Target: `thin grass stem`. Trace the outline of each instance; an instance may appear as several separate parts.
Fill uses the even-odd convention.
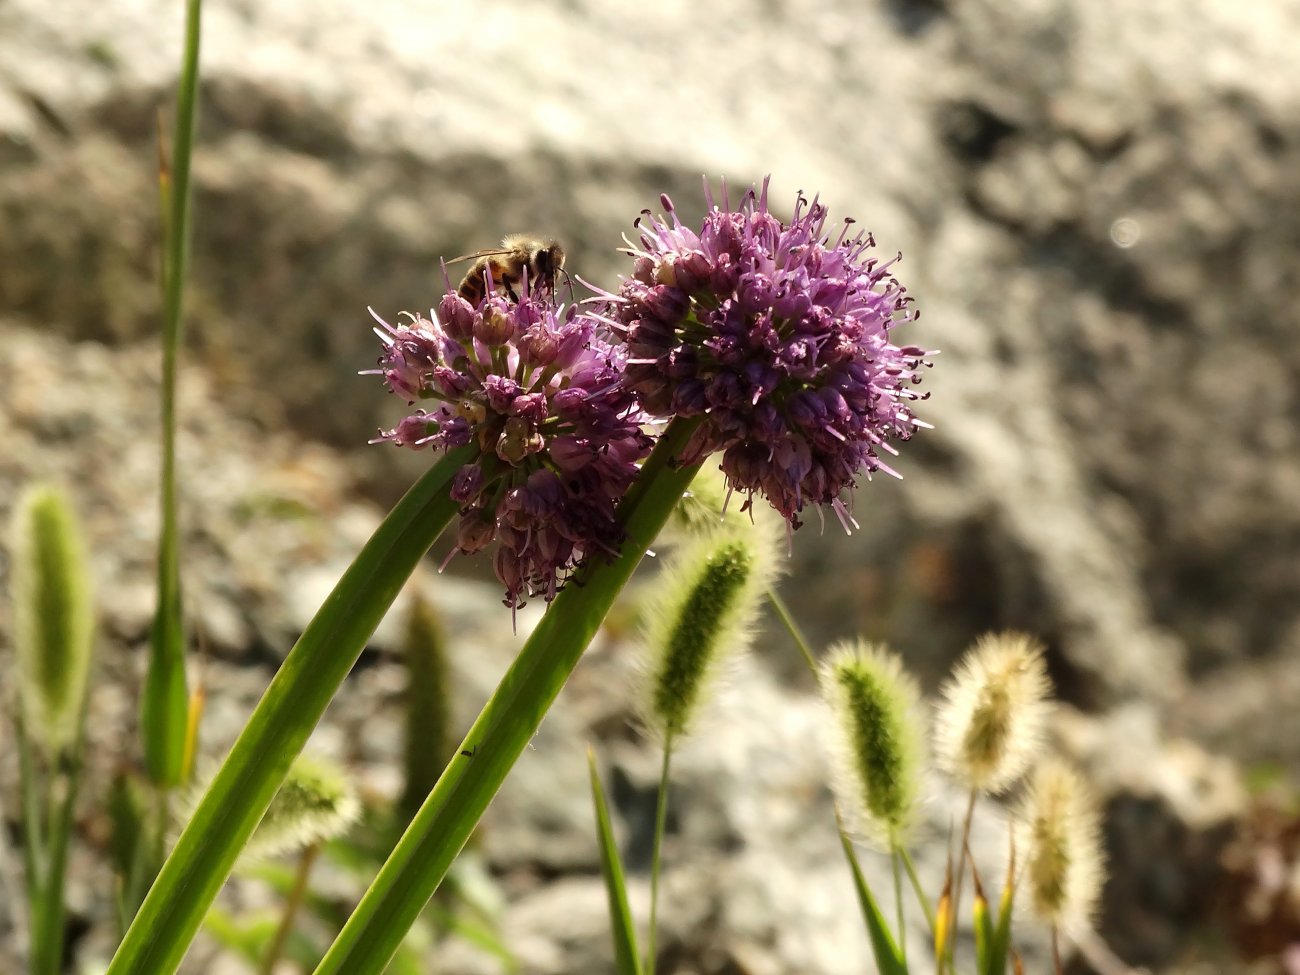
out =
[[[960,908],[965,865],[973,816],[978,796],[977,790],[972,789],[969,795],[968,802],[963,821],[961,841],[958,851],[957,866],[953,885],[952,906],[952,915],[954,919],[960,917]],[[953,956],[956,938],[950,938],[945,967],[950,971],[955,971],[955,961]]]
[[[157,786],[179,785],[183,774],[188,695],[186,685],[180,567],[176,459],[176,379],[183,328],[183,297],[189,246],[190,173],[199,77],[201,0],[187,0],[184,48],[174,124],[172,159],[160,174],[166,208],[164,213],[163,308],[161,411],[160,531],[158,556],[157,605],[151,641],[151,656],[141,700],[141,722],[146,768]]]
[[[307,846],[300,855],[293,886],[288,894],[280,923],[266,952],[259,970],[261,975],[272,975],[292,932],[297,914],[305,898],[313,865],[321,850],[320,842]]]
[[[672,732],[668,732],[665,738],[656,809],[655,825],[653,839],[650,883],[651,887],[645,970],[646,975],[654,975],[657,961],[657,942],[658,898],[661,867],[661,854],[663,838],[666,830],[670,768],[673,740]]]
[[[926,920],[929,931],[933,934],[935,926],[935,917],[933,905],[925,891],[917,873],[911,857],[906,848],[899,847],[898,852],[917,900],[920,905]]]
[[[767,598],[787,631],[801,653],[814,678],[818,676],[818,671],[815,656],[785,603],[773,588],[768,588],[767,593]]]
[[[906,963],[906,934],[904,905],[902,893],[902,869],[898,844],[894,844],[891,848],[891,858],[896,910],[898,944],[904,963]]]

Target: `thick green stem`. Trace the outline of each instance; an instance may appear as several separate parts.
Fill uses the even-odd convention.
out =
[[[374,533],[300,637],[276,675],[163,866],[108,969],[108,975],[168,975],[176,969],[210,905],[317,722],[415,566],[458,511],[448,492],[455,472],[478,456],[472,447],[450,451],[413,486]]]
[[[533,735],[612,605],[700,466],[678,467],[675,461],[698,421],[677,420],[669,425],[618,511],[627,536],[619,556],[609,564],[593,559],[555,599],[477,719],[463,743],[318,968],[317,975],[377,975],[385,969],[400,942],[437,887],[494,795]]]

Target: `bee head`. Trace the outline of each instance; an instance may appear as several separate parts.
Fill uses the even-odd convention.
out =
[[[546,280],[553,280],[557,272],[564,267],[565,255],[564,251],[558,242],[552,240],[535,250],[531,256],[533,263],[540,275]]]

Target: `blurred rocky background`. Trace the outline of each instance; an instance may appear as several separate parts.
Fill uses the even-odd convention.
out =
[[[1057,742],[1089,771],[1106,800],[1113,874],[1099,933],[1121,959],[1156,972],[1279,972],[1300,937],[1300,843],[1292,806],[1300,752],[1300,8],[1299,0],[964,0],[450,3],[213,0],[206,10],[188,330],[181,410],[185,581],[209,694],[204,746],[219,756],[295,636],[375,523],[428,459],[365,443],[401,410],[373,378],[356,376],[377,354],[366,311],[426,310],[442,292],[438,262],[527,229],[560,237],[577,275],[609,287],[626,262],[616,251],[638,213],[667,191],[688,220],[702,213],[701,173],[740,188],[771,173],[776,210],[802,188],[873,231],[923,312],[905,340],[940,350],[923,416],[935,425],[903,450],[900,482],[881,477],[858,493],[859,535],[808,525],[796,538],[786,598],[818,644],[859,632],[892,643],[932,685],[979,631],[1010,626],[1042,634],[1065,710]],[[156,524],[158,335],[157,117],[174,92],[183,11],[159,0],[3,0],[0,4],[0,515],[26,481],[54,477],[73,489],[91,533],[102,614],[102,672],[91,697],[93,754],[71,884],[76,971],[91,971],[111,952],[113,880],[104,863],[102,796],[112,769],[135,761],[135,704],[151,611]],[[707,975],[863,972],[868,951],[834,839],[808,679],[787,640],[772,630],[721,706],[727,714],[682,762],[669,844],[663,971]],[[526,973],[613,971],[584,771],[583,741],[597,742],[635,878],[645,879],[655,756],[631,729],[622,633],[601,637],[487,817],[478,852],[504,898],[503,930]],[[385,626],[320,730],[316,747],[349,762],[372,793],[394,794],[401,735],[395,626]],[[471,718],[520,641],[481,567],[459,563],[438,577],[417,580],[446,618],[463,721]],[[15,763],[9,721],[0,721],[0,904],[17,904]],[[429,956],[429,972],[500,972],[500,964],[453,938]],[[0,907],[0,972],[15,964],[22,933]],[[194,972],[241,971],[200,942],[188,962]],[[940,833],[957,807],[939,795],[932,816]],[[937,887],[943,852],[921,864]],[[235,883],[232,902],[268,895]]]

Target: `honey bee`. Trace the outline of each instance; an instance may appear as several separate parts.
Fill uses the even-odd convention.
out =
[[[552,239],[545,239],[526,234],[514,234],[504,238],[500,248],[483,250],[457,258],[452,263],[468,260],[474,261],[457,288],[458,294],[472,304],[477,305],[485,297],[489,269],[493,287],[517,303],[519,299],[517,289],[526,272],[530,289],[541,289],[554,292],[556,273],[563,273],[565,254],[560,244]]]

